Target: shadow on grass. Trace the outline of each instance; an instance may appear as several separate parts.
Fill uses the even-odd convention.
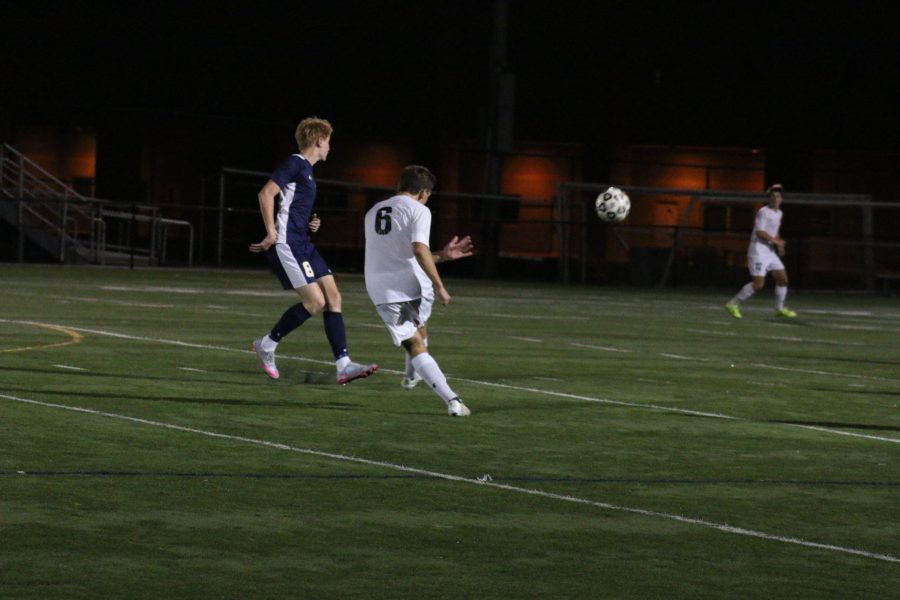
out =
[[[785,420],[779,419],[769,419],[762,422],[782,424],[820,427],[827,428],[843,428],[878,431],[900,431],[900,426],[882,425],[837,422],[819,421]]]
[[[846,356],[839,357],[835,356],[816,356],[806,355],[786,354],[780,353],[779,358],[789,361],[812,361],[817,363],[822,362],[852,363],[859,364],[885,365],[895,367],[900,367],[900,363],[895,360],[877,360],[862,358]]]
[[[56,369],[9,367],[0,367],[0,371],[19,372],[23,373],[56,375],[68,377],[93,378],[109,378],[126,379],[132,381],[142,380],[147,381],[156,381],[194,383],[206,383],[216,385],[258,385],[261,379],[267,379],[264,375],[260,377],[259,370],[246,370],[248,382],[230,380],[226,381],[201,378],[202,374],[211,374],[234,375],[244,373],[244,371],[223,370],[219,371],[205,370],[194,375],[182,375],[178,377],[146,375],[131,373],[118,373],[94,371],[76,371]]]
[[[873,395],[877,396],[881,395],[886,396],[900,396],[900,390],[875,390],[853,389],[837,389],[817,387],[815,388],[808,388],[812,391],[845,394],[856,394]]]
[[[129,400],[151,402],[169,402],[187,404],[239,406],[264,406],[298,409],[339,410],[352,410],[362,408],[358,404],[329,401],[323,402],[311,402],[288,397],[282,400],[257,400],[218,398],[212,397],[208,398],[198,397],[162,395],[154,396],[112,392],[96,392],[57,390],[38,390],[16,386],[0,388],[1,392],[43,396],[57,396],[67,398],[86,398],[102,400]]]
[[[273,385],[277,384],[257,369],[251,369],[239,371],[229,370],[217,370],[187,371],[183,374],[176,377],[167,376],[144,375],[132,373],[119,373],[92,371],[73,371],[56,369],[9,367],[0,367],[0,372],[4,371],[34,374],[44,374],[69,377],[123,379],[130,381],[159,381],[189,384],[203,384],[229,386],[251,386],[256,387],[267,382]],[[336,382],[334,374],[322,372],[303,372],[295,373],[283,370],[277,383],[285,383],[289,385],[302,385],[309,384],[313,385],[334,386]],[[240,380],[223,380],[204,378],[204,374],[240,376],[246,375],[246,381]]]

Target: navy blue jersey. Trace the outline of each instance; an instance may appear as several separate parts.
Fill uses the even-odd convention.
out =
[[[287,243],[295,247],[310,244],[308,225],[316,197],[316,184],[312,174],[312,166],[300,153],[289,156],[269,177],[281,188],[279,208],[276,219],[277,243]]]

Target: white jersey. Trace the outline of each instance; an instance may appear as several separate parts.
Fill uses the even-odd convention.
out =
[[[373,303],[377,305],[433,297],[433,287],[431,281],[420,266],[412,251],[412,245],[415,241],[429,246],[431,223],[431,212],[427,207],[409,196],[400,194],[378,203],[365,214],[364,228],[366,244],[365,251],[365,279],[367,291]]]
[[[762,240],[757,236],[757,232],[761,231],[765,232],[774,238],[778,237],[781,222],[783,213],[780,209],[774,209],[767,205],[759,209],[756,215],[754,224],[748,249],[748,256],[757,256],[771,254],[772,245]]]

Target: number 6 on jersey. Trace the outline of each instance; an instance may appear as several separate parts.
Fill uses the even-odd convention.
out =
[[[392,211],[392,207],[386,206],[377,211],[374,224],[376,233],[380,235],[385,235],[391,232],[392,226],[391,215]]]

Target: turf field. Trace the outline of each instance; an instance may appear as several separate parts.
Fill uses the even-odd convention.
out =
[[[296,300],[265,272],[146,270],[0,265],[0,598],[847,598],[890,598],[900,591],[900,304],[896,298],[794,292],[787,303],[801,314],[792,322],[773,318],[771,287],[746,303],[742,322],[731,319],[721,306],[734,290],[702,291],[623,289],[449,280],[453,302],[432,316],[430,348],[473,416],[450,419],[438,397],[423,387],[400,389],[402,358],[370,306],[360,275],[339,275],[352,357],[383,366],[373,378],[338,387],[320,317],[308,322],[279,346],[280,381],[267,381],[249,347]]]

